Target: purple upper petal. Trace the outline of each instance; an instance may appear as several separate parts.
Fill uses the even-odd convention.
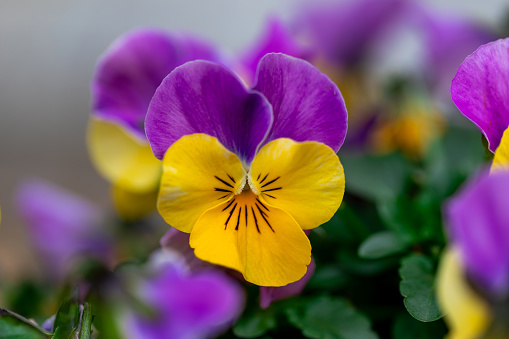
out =
[[[167,149],[182,136],[195,133],[203,133],[216,137],[228,149],[237,154],[244,163],[249,164],[253,158],[259,145],[264,138],[272,123],[272,113],[270,105],[264,97],[258,93],[247,90],[237,76],[224,66],[204,61],[193,61],[177,68],[165,78],[155,94],[149,108],[145,124],[147,136],[156,157],[162,159]]]
[[[268,287],[260,286],[260,307],[264,309],[269,307],[272,302],[300,295],[303,290],[313,275],[315,271],[316,266],[313,256],[309,265],[308,265],[306,274],[302,278],[297,281],[281,287]]]
[[[35,246],[45,258],[48,264],[48,270],[61,278],[69,271],[74,259],[81,255],[93,256],[103,260],[109,260],[111,253],[111,244],[109,238],[97,228],[99,217],[99,210],[88,202],[77,196],[61,189],[41,181],[28,181],[17,191],[17,204],[21,214],[26,220],[30,235]]]
[[[500,296],[507,296],[509,291],[509,209],[507,205],[509,198],[509,172],[500,171],[490,175],[484,175],[478,180],[471,183],[450,201],[446,209],[448,220],[449,232],[454,246],[459,248],[465,269],[472,280],[487,291]]]
[[[159,267],[157,275],[143,285],[142,290],[143,299],[157,312],[154,318],[135,317],[131,324],[133,333],[139,338],[149,339],[172,338],[207,338],[216,335],[230,325],[241,313],[244,299],[242,291],[234,281],[218,271],[206,271],[188,276],[184,275],[177,266],[170,263],[166,263]]]
[[[451,91],[452,100],[461,112],[475,124],[485,135],[489,143],[489,149],[493,152],[497,149],[504,131],[509,125],[509,38],[483,45],[465,59],[458,69],[457,73],[452,82]]]
[[[295,21],[295,30],[306,37],[317,51],[322,52],[329,62],[345,65],[352,65],[360,60],[372,42],[376,40],[385,29],[395,22],[396,17],[400,14],[404,4],[405,0],[352,0],[347,2],[342,1],[318,3],[314,1],[303,7],[300,14]]]
[[[311,55],[310,50],[297,42],[295,38],[281,20],[275,17],[271,17],[267,22],[265,30],[262,35],[242,57],[242,64],[246,67],[248,74],[244,75],[248,78],[248,83],[253,83],[258,64],[262,57],[269,53],[283,53],[292,56],[305,59]]]
[[[91,84],[92,96],[92,107],[96,115],[107,119],[118,121],[144,137],[143,122],[151,99],[156,89],[164,78],[176,67],[192,60],[201,59],[216,61],[220,61],[220,57],[214,48],[208,44],[190,36],[173,36],[161,31],[150,29],[139,29],[128,33],[118,38],[99,60],[95,74]]]
[[[321,142],[329,146],[337,152],[345,139],[347,128],[347,112],[343,98],[336,84],[315,67],[306,61],[281,54],[267,54],[260,62],[257,75],[257,83],[253,89],[263,93],[273,107],[274,121],[272,128],[266,139],[265,143],[278,138],[290,138],[296,141],[316,141]]]

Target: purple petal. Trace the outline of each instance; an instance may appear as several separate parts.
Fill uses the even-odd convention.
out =
[[[153,151],[157,158],[162,159],[167,149],[182,136],[195,133],[203,133],[216,137],[228,149],[237,154],[246,165],[252,161],[260,143],[264,138],[272,123],[272,113],[270,105],[264,97],[258,93],[247,90],[235,74],[222,65],[204,61],[193,61],[177,68],[165,78],[155,94],[149,108],[145,124],[147,135]]]
[[[246,75],[249,83],[253,83],[258,64],[262,57],[269,53],[283,53],[292,56],[307,59],[310,55],[310,50],[297,42],[295,38],[281,20],[275,17],[273,17],[268,20],[263,34],[242,57],[242,63],[248,72]]]
[[[204,271],[187,277],[174,265],[169,263],[160,266],[156,276],[141,287],[144,299],[157,311],[157,316],[152,319],[138,317],[134,319],[134,330],[140,338],[150,339],[169,338],[199,338],[212,337],[231,325],[240,314],[243,308],[243,293],[239,286],[231,279],[218,271]]]
[[[172,227],[162,238],[160,242],[161,246],[165,252],[168,252],[173,254],[183,261],[184,265],[191,271],[195,271],[202,270],[207,268],[218,267],[206,262],[201,260],[196,257],[194,253],[194,249],[191,248],[189,243],[190,235],[189,233],[182,232]]]
[[[264,309],[269,307],[272,302],[288,298],[295,296],[300,295],[303,290],[313,275],[315,271],[316,266],[313,256],[309,265],[308,265],[306,274],[299,280],[282,287],[268,287],[260,286],[260,307]]]
[[[426,9],[419,3],[411,2],[409,7],[408,15],[411,21],[415,23],[422,31],[424,36],[426,65],[426,74],[435,85],[440,85],[445,82],[449,86],[450,82],[454,75],[457,68],[467,55],[471,53],[479,46],[495,39],[495,35],[474,22],[455,15],[438,13],[434,13]]]
[[[264,143],[267,143],[278,138],[290,138],[298,142],[307,141],[316,141],[321,142],[329,146],[337,152],[345,139],[347,128],[347,112],[343,98],[337,86],[324,74],[308,62],[282,54],[267,54],[260,62],[257,77],[257,83],[254,89],[264,94],[273,107],[274,123]]]
[[[354,0],[346,2],[325,2],[321,3],[311,2],[307,5],[302,7],[301,13],[295,21],[295,30],[309,41],[317,51],[322,52],[329,62],[346,66],[354,64],[360,61],[370,45],[383,34],[386,29],[395,22],[405,4],[404,0]]]
[[[97,228],[99,217],[99,212],[97,208],[81,198],[49,184],[39,181],[28,181],[17,191],[17,205],[20,212],[25,219],[34,245],[41,253],[48,264],[48,270],[61,278],[69,271],[74,260],[80,256],[91,256],[104,260],[109,260],[111,253],[111,245],[108,237]]]
[[[460,111],[478,127],[486,137],[489,143],[489,149],[493,152],[497,149],[504,131],[509,124],[509,38],[489,43],[478,48],[475,52],[468,56],[458,69],[457,73],[452,82],[451,91],[452,99]]]
[[[156,89],[164,78],[176,67],[181,65],[188,61],[199,59],[215,61],[220,61],[220,57],[212,46],[193,37],[187,36],[174,36],[158,30],[150,29],[139,29],[128,33],[118,38],[99,60],[95,74],[91,84],[92,96],[92,108],[97,115],[103,118],[120,122],[144,138],[143,123],[150,101]]]
[[[473,181],[451,200],[446,207],[446,212],[449,230],[453,245],[459,249],[465,268],[471,279],[481,287],[490,292],[507,296],[509,291],[509,210],[506,205],[509,200],[509,172],[500,171],[488,176],[487,173],[478,180]]]

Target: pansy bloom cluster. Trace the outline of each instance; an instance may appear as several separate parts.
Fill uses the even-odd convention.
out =
[[[259,36],[237,52],[227,51],[196,35],[153,28],[136,28],[121,35],[99,56],[90,79],[90,112],[86,135],[87,151],[100,183],[112,193],[90,199],[60,188],[37,178],[24,181],[15,194],[16,205],[32,245],[37,275],[22,281],[0,271],[0,338],[97,338],[120,339],[291,338],[394,339],[420,338],[489,339],[509,338],[509,195],[509,86],[509,39],[499,39],[492,30],[456,13],[443,13],[415,0],[352,0],[298,5],[287,21],[272,15]],[[399,58],[412,49],[400,38],[409,34],[419,49],[411,65]],[[10,223],[9,206],[2,202],[2,229]],[[15,267],[16,255],[6,261]]]

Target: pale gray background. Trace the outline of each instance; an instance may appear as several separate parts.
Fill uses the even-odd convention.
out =
[[[0,0],[0,204],[2,212],[2,224],[0,230],[0,281],[13,281],[38,269],[12,201],[15,189],[22,179],[28,177],[39,177],[61,185],[101,204],[108,205],[108,186],[91,167],[84,143],[85,130],[89,113],[89,93],[88,84],[97,58],[117,36],[134,27],[148,25],[174,30],[194,32],[235,53],[248,45],[261,30],[267,15],[275,14],[287,19],[298,2],[266,0],[245,1],[239,0],[93,0]],[[507,9],[507,0],[474,1],[456,0],[434,0],[425,2],[443,10],[461,14],[493,26],[501,20]]]

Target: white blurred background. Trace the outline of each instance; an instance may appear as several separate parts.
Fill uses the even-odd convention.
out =
[[[193,32],[234,53],[243,49],[260,33],[268,15],[276,15],[285,19],[289,19],[299,1],[246,0],[0,0],[0,205],[2,213],[2,223],[0,229],[0,281],[14,281],[38,269],[13,202],[15,189],[24,178],[38,177],[60,185],[100,204],[109,205],[108,186],[96,173],[90,164],[84,142],[90,102],[89,83],[97,58],[116,37],[134,27],[147,25],[173,30]],[[509,7],[507,0],[429,0],[425,3],[442,10],[473,18],[489,26],[500,24]]]

